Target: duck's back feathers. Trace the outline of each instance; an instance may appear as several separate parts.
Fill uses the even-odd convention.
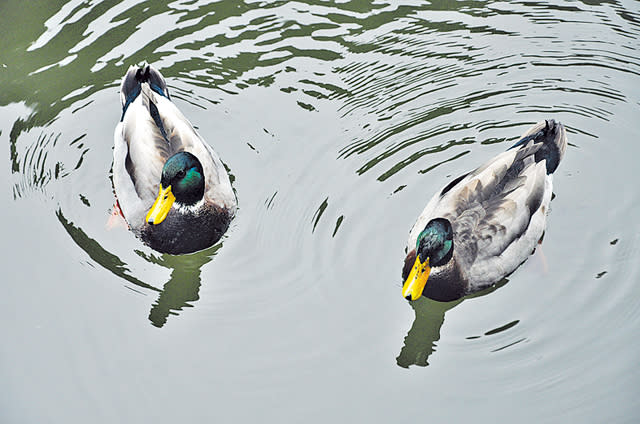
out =
[[[191,124],[170,99],[166,84],[161,74],[149,66],[142,68],[131,67],[124,78],[121,89],[121,99],[123,107],[123,117],[115,132],[116,150],[120,144],[123,163],[137,194],[145,203],[152,202],[157,194],[157,185],[161,175],[163,165],[170,156],[181,151],[190,152],[200,159],[206,177],[205,186],[205,198],[235,212],[235,198],[224,166],[215,152],[198,134]]]

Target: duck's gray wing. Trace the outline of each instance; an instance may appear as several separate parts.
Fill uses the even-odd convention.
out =
[[[545,197],[546,176],[544,163],[536,163],[532,158],[536,148],[526,151],[519,151],[508,166],[499,161],[493,166],[486,169],[468,182],[457,194],[454,200],[454,208],[444,217],[451,220],[455,236],[455,249],[458,259],[465,268],[469,269],[475,264],[484,260],[502,255],[527,232],[532,217],[541,206]]]

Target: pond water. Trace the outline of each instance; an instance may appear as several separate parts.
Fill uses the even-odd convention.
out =
[[[640,3],[633,1],[317,1],[10,1],[0,4],[0,103],[1,187],[3,223],[0,372],[0,421],[8,423],[222,422],[543,422],[626,423],[640,420],[640,342],[636,340],[640,326],[640,194],[636,172],[640,150]],[[441,303],[423,298],[411,305],[401,297],[401,271],[408,232],[431,195],[448,182],[510,146],[530,125],[548,117],[565,123],[570,144],[554,179],[554,196],[542,247],[500,286],[461,301]],[[237,215],[220,244],[192,255],[174,256],[155,253],[124,228],[106,228],[114,200],[110,177],[114,129],[120,117],[119,84],[128,66],[147,61],[163,72],[176,103],[229,168],[239,207]]]

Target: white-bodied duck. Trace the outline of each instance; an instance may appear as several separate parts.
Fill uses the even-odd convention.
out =
[[[113,183],[117,200],[123,215],[132,230],[148,245],[159,252],[175,254],[189,253],[212,246],[222,237],[236,211],[236,199],[226,169],[213,149],[203,140],[190,123],[171,100],[164,78],[156,69],[148,65],[143,67],[130,67],[121,84],[122,117],[115,130],[114,139]]]
[[[552,194],[552,176],[564,154],[567,142],[566,131],[562,124],[553,120],[547,120],[538,123],[528,130],[516,144],[478,168],[453,180],[435,195],[427,205],[410,232],[403,272],[403,298],[416,301],[422,295],[438,301],[451,301],[486,288],[497,282],[512,272],[527,259],[544,233],[547,215]]]

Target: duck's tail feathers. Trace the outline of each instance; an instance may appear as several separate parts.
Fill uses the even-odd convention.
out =
[[[162,75],[154,68],[150,64],[142,67],[132,66],[129,68],[121,84],[121,101],[123,109],[121,120],[122,120],[128,107],[138,96],[141,92],[141,85],[146,82],[154,92],[169,99],[170,97],[166,83]]]
[[[556,170],[565,152],[567,143],[567,139],[565,127],[561,123],[551,119],[542,121],[533,126],[522,136],[520,140],[511,147],[511,149],[518,148],[522,148],[529,145],[543,144],[537,150],[535,154],[535,161],[539,162],[546,159],[546,173],[551,174]]]

